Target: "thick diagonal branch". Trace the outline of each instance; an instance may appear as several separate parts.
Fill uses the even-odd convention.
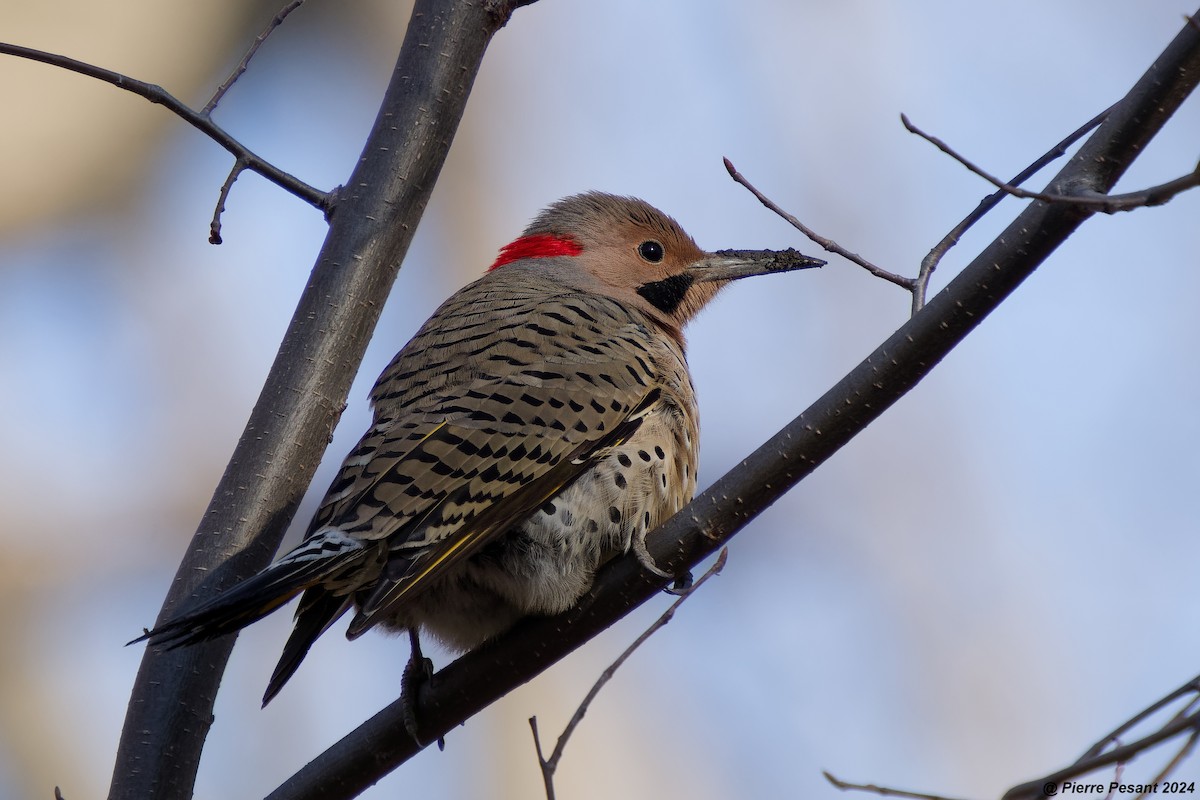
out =
[[[1035,202],[919,312],[811,407],[647,538],[654,561],[676,575],[698,563],[862,430],[914,386],[1093,213],[1082,207]],[[663,581],[648,577],[632,557],[621,559],[602,572],[593,590],[574,608],[554,618],[527,619],[504,636],[448,665],[415,699],[422,740],[433,741],[514,688],[526,682],[660,591]],[[1056,194],[1109,190],[1200,80],[1200,31],[1188,24],[1047,188]],[[273,792],[270,800],[351,797],[412,756],[418,748],[403,726],[403,704],[397,701],[357,728]]]
[[[388,90],[358,165],[343,190],[326,240],[247,427],[181,564],[159,619],[182,603],[203,599],[264,567],[274,553],[323,453],[382,307],[441,168],[487,44],[517,3],[417,0]],[[167,653],[150,647],[144,655],[128,709],[109,795],[112,800],[190,797],[220,678],[234,641],[229,638]]]

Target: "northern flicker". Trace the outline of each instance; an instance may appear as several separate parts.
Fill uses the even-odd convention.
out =
[[[566,198],[545,209],[499,256],[485,275],[448,298],[384,370],[372,392],[373,424],[340,468],[301,544],[257,575],[143,635],[154,645],[178,646],[240,630],[302,592],[290,638],[265,692],[265,705],[292,675],[316,638],[353,607],[347,637],[354,639],[376,625],[395,630],[427,632],[455,650],[469,650],[528,615],[550,615],[566,610],[589,589],[598,566],[621,551],[645,553],[644,536],[691,500],[697,483],[698,409],[685,357],[682,327],[732,279],[817,266],[825,263],[790,251],[702,251],[674,220],[641,200],[593,192]]]

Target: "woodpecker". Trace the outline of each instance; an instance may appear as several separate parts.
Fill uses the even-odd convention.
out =
[[[418,659],[418,632],[430,634],[455,651],[471,650],[527,615],[552,615],[568,609],[591,587],[597,567],[617,554],[633,550],[652,571],[643,537],[690,501],[695,491],[699,433],[697,403],[685,356],[683,328],[730,280],[823,265],[793,250],[703,252],[673,219],[640,199],[590,192],[562,199],[540,213],[519,238],[502,248],[486,274],[447,299],[382,373],[371,393],[373,423],[341,467],[300,544],[263,571],[134,639],[172,648],[235,632],[300,594],[293,630],[265,692],[264,706],[294,673],[314,641],[346,612],[354,610],[346,635],[352,640],[374,627],[409,632]]]

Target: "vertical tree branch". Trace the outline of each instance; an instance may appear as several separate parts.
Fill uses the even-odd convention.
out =
[[[417,0],[391,81],[357,167],[340,193],[327,238],[251,417],[172,584],[159,620],[178,606],[205,598],[264,567],[272,557],[316,468],[342,408],[370,336],[443,163],[488,42],[520,2],[486,0]],[[217,688],[235,638],[228,638],[170,652],[147,648],[139,670],[121,736],[109,797],[113,800],[190,798]]]

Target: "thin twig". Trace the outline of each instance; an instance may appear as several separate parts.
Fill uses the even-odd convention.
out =
[[[1155,777],[1149,784],[1156,785],[1168,777],[1183,761],[1191,752],[1195,748],[1198,738],[1200,738],[1200,731],[1194,730],[1180,749],[1160,772]],[[1144,793],[1134,800],[1145,800],[1148,793]]]
[[[1020,198],[1037,200],[1048,203],[1071,204],[1108,214],[1164,204],[1181,192],[1200,186],[1200,163],[1192,172],[1168,182],[1134,192],[1119,194],[1107,194],[1088,190],[1068,195],[1028,191],[1000,180],[961,155],[943,141],[917,128],[903,113],[901,119],[906,129],[926,140],[974,173],[1006,193]]]
[[[1166,778],[1191,753],[1200,737],[1200,712],[1175,715],[1169,722],[1138,740],[1121,745],[1117,737],[1122,733],[1186,693],[1197,690],[1194,680],[1140,712],[1102,739],[1078,760],[1068,767],[1009,789],[1003,796],[1003,800],[1016,800],[1020,798],[1044,798],[1055,794],[1062,783],[1108,766],[1115,766],[1118,783],[1125,765],[1135,757],[1184,732],[1190,731],[1186,741],[1150,784],[1154,784]],[[911,800],[950,800],[937,795],[900,790],[869,784],[850,783],[839,779],[826,771],[824,775],[836,788],[866,791],[882,796],[907,798]],[[1105,750],[1109,744],[1118,744],[1112,750]]]
[[[159,86],[138,80],[125,75],[64,56],[21,46],[0,42],[0,53],[48,64],[102,81],[138,95],[153,103],[161,105],[203,133],[244,163],[245,167],[322,211],[327,217],[332,213],[331,194],[318,190],[263,159],[222,129],[208,116],[194,110]]]
[[[756,188],[737,170],[728,158],[723,158],[725,167],[733,179],[747,189],[765,206],[780,216],[825,250],[841,256],[865,269],[872,274],[902,287],[912,292],[914,280],[892,273],[877,266],[858,255],[847,250],[834,241],[820,235],[800,222],[795,216],[785,211]]]
[[[875,785],[849,782],[839,779],[828,771],[822,771],[823,776],[836,788],[845,791],[852,790],[872,793],[880,796],[906,798],[910,800],[955,800],[957,799],[933,794],[913,792]]]
[[[1181,686],[1148,706],[1134,715],[1100,739],[1079,758],[1076,763],[1081,763],[1093,758],[1100,754],[1111,745],[1118,743],[1120,737],[1145,720],[1180,698],[1190,694],[1200,695],[1200,674]],[[1195,697],[1172,718],[1175,719],[1186,716],[1190,707],[1196,703]]]
[[[651,625],[611,664],[601,674],[578,707],[556,742],[555,747],[549,758],[544,758],[534,716],[529,721],[533,734],[539,762],[547,792],[547,800],[554,800],[553,776],[564,753],[566,745],[600,691],[612,678],[616,672],[635,651],[655,633],[669,623],[682,603],[695,593],[708,579],[721,572],[728,560],[728,548],[722,548],[712,566],[688,587],[678,590],[678,597],[656,621]]]
[[[218,88],[200,113],[205,116],[211,115],[225,94],[247,69],[250,61],[268,37],[284,20],[290,13],[303,4],[304,0],[292,0],[289,4],[279,11],[267,26],[254,40],[238,64],[229,76]]]
[[[218,200],[210,227],[209,243],[215,245],[222,245],[221,228],[221,216],[225,208],[226,201],[234,183],[242,171],[246,170],[246,164],[239,157],[236,161],[227,178],[220,189]],[[300,3],[304,0],[296,0]]]
[[[965,232],[997,205],[1008,193],[1000,189],[981,200],[978,206],[953,228],[922,260],[914,292],[913,314],[924,305],[930,278],[945,254],[960,241]],[[1074,131],[1019,173],[1009,183],[1014,186],[1020,185],[1050,163],[1065,154],[1069,147],[1101,123],[1113,109],[1112,105]]]
[[[925,304],[929,281],[937,265],[948,250],[956,244],[964,233],[1010,192],[1003,187],[1012,188],[1026,180],[1053,160],[1064,155],[1068,147],[1103,121],[1110,111],[1110,107],[1076,130],[994,193],[986,198],[936,245],[922,261],[918,276],[914,279],[901,276],[882,269],[856,254],[847,251],[835,242],[817,234],[764,195],[738,172],[728,158],[724,159],[725,166],[733,179],[753,193],[761,203],[782,217],[812,240],[827,250],[843,256],[877,276],[909,290],[913,296],[911,313],[915,315]],[[902,120],[910,131],[917,132],[903,114]],[[945,145],[933,139],[938,146]]]
[[[1103,800],[1112,800],[1116,788],[1120,785],[1125,769],[1125,762],[1115,765],[1109,791]]]
[[[536,716],[530,716],[529,721],[534,741],[536,754],[538,758],[543,778],[547,800],[555,800],[555,791],[553,781],[553,776],[556,765],[552,766],[544,756],[537,725],[537,720]]]
[[[1187,716],[1174,719],[1156,730],[1137,740],[1078,761],[1071,765],[1041,778],[1012,787],[1003,796],[1002,800],[1016,800],[1020,798],[1041,798],[1047,796],[1046,788],[1083,775],[1104,767],[1123,763],[1149,750],[1160,743],[1171,739],[1186,731],[1190,731],[1193,738],[1200,732],[1200,711]],[[1186,751],[1191,745],[1185,745]]]

